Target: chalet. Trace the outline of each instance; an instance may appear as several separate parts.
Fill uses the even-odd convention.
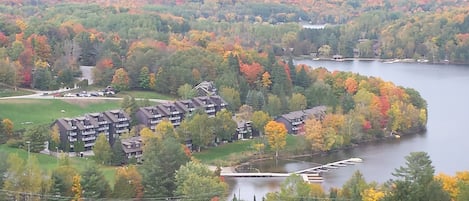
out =
[[[194,90],[196,90],[198,96],[212,96],[217,94],[217,90],[212,81],[203,81],[194,87]]]
[[[142,160],[143,150],[142,152],[143,144],[142,140],[140,136],[137,137],[133,137],[126,139],[122,139],[121,142],[123,150],[126,156],[127,160],[134,158],[138,161],[136,162],[141,162]]]
[[[237,123],[236,133],[233,136],[232,140],[236,140],[247,139],[251,138],[253,133],[252,125],[252,121],[241,120],[233,116],[233,120]]]
[[[288,133],[296,135],[299,134],[304,134],[304,121],[309,118],[311,118],[322,119],[324,116],[326,111],[326,107],[324,106],[318,106],[313,108],[309,109],[302,110],[290,112],[291,113],[284,114],[276,118],[275,121],[279,122],[284,124],[288,131]]]

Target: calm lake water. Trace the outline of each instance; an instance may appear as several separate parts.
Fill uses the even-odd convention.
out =
[[[380,77],[384,80],[393,82],[398,85],[413,88],[420,92],[422,97],[428,101],[428,121],[426,133],[409,136],[389,141],[364,145],[350,150],[342,151],[325,156],[311,159],[314,163],[324,163],[356,157],[361,158],[365,161],[361,164],[335,169],[323,175],[325,181],[322,184],[325,190],[334,187],[341,187],[352,175],[356,170],[360,170],[368,181],[384,182],[391,178],[393,170],[405,164],[405,156],[414,151],[423,151],[429,153],[434,166],[437,173],[442,172],[452,175],[458,171],[469,170],[469,132],[466,127],[469,123],[469,66],[449,65],[442,64],[400,63],[387,64],[376,61],[347,61],[343,62],[327,61],[297,60],[296,64],[306,64],[313,67],[324,67],[331,71],[348,71],[370,76]],[[258,201],[267,193],[278,190],[283,179],[261,178],[235,178],[237,179],[226,179],[230,186],[231,193],[230,198],[234,195],[247,201],[252,200],[255,196]],[[278,164],[264,164],[265,168],[274,168],[280,171],[287,171],[298,170],[309,166],[308,162],[294,161],[282,161]]]

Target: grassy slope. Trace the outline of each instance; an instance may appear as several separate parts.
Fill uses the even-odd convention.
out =
[[[66,117],[73,117],[82,115],[91,112],[100,112],[112,109],[118,109],[120,102],[112,100],[98,100],[100,101],[93,100],[77,102],[68,101],[53,99],[42,100],[38,99],[12,99],[10,100],[0,100],[0,117],[12,120],[16,129],[26,128],[27,125],[21,124],[24,122],[31,122],[33,123],[28,125],[35,125],[51,123],[57,118]],[[63,109],[65,112],[61,112]]]
[[[116,94],[116,97],[123,97],[127,95],[129,95],[135,98],[141,98],[154,99],[173,100],[176,98],[167,95],[161,94],[155,92],[147,91],[123,91]]]
[[[29,95],[34,93],[32,92],[31,92],[23,90],[19,90],[19,88],[16,92],[14,89],[7,88],[3,88],[1,85],[0,87],[0,97],[7,97],[16,96]]]
[[[57,158],[53,156],[45,155],[46,154],[31,153],[31,156],[35,156],[38,159],[40,168],[45,172],[49,172],[56,168],[58,164],[57,162]],[[85,169],[88,163],[95,163],[94,161],[89,159],[83,158],[79,158],[71,157],[70,160],[70,164],[74,167],[81,172]],[[12,148],[5,145],[0,145],[0,152],[9,154],[12,153],[16,153],[25,160],[27,160],[27,151],[22,149]],[[115,171],[115,167],[107,166],[99,166],[104,175],[112,186],[114,182]],[[7,159],[2,159],[5,160]]]
[[[210,164],[216,163],[218,161],[227,161],[232,160],[234,155],[242,156],[243,155],[251,154],[255,152],[253,147],[254,143],[259,143],[254,139],[252,140],[244,140],[238,141],[231,143],[209,148],[198,153],[193,153],[193,156],[199,160],[205,163]],[[287,135],[286,146],[283,150],[294,151],[298,148],[298,143],[303,139],[299,139],[300,137],[295,136],[291,135]],[[273,154],[273,151],[267,146],[265,150],[266,154]]]

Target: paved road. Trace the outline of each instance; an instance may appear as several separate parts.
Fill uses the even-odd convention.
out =
[[[94,97],[96,96],[86,97],[55,97],[49,94],[66,92],[67,91],[74,90],[72,89],[59,89],[61,90],[51,91],[32,91],[36,94],[17,96],[5,97],[1,97],[0,100],[11,99],[67,99],[71,100],[75,99],[90,100],[120,100],[124,98],[114,97],[106,97],[100,96]],[[173,102],[169,100],[157,99],[150,99],[148,100],[154,102],[162,103]],[[145,100],[142,98],[134,98],[137,100]],[[44,95],[46,93],[49,95]]]

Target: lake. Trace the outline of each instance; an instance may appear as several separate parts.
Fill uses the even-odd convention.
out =
[[[348,71],[358,73],[362,75],[380,77],[386,81],[391,81],[397,85],[416,89],[428,103],[428,114],[427,133],[412,135],[389,141],[374,143],[312,159],[313,162],[322,163],[331,162],[352,157],[358,157],[363,159],[363,163],[356,165],[344,167],[327,172],[323,175],[324,179],[322,185],[326,191],[332,187],[341,187],[352,175],[356,170],[360,170],[368,182],[373,181],[382,183],[390,179],[395,168],[404,165],[406,156],[411,152],[418,151],[427,152],[430,156],[437,173],[442,172],[452,175],[458,171],[469,170],[469,157],[465,154],[469,153],[469,133],[465,127],[469,122],[469,88],[469,66],[440,64],[414,63],[395,63],[389,64],[376,61],[346,61],[342,62],[330,61],[297,60],[295,64],[305,64],[314,68],[319,67],[324,67],[331,71]],[[246,201],[253,200],[254,194],[259,201],[268,192],[277,191],[283,179],[261,178],[239,178],[233,179],[227,178],[230,188],[230,198],[235,194]],[[302,169],[308,163],[297,161],[281,162],[276,168],[287,170]]]

